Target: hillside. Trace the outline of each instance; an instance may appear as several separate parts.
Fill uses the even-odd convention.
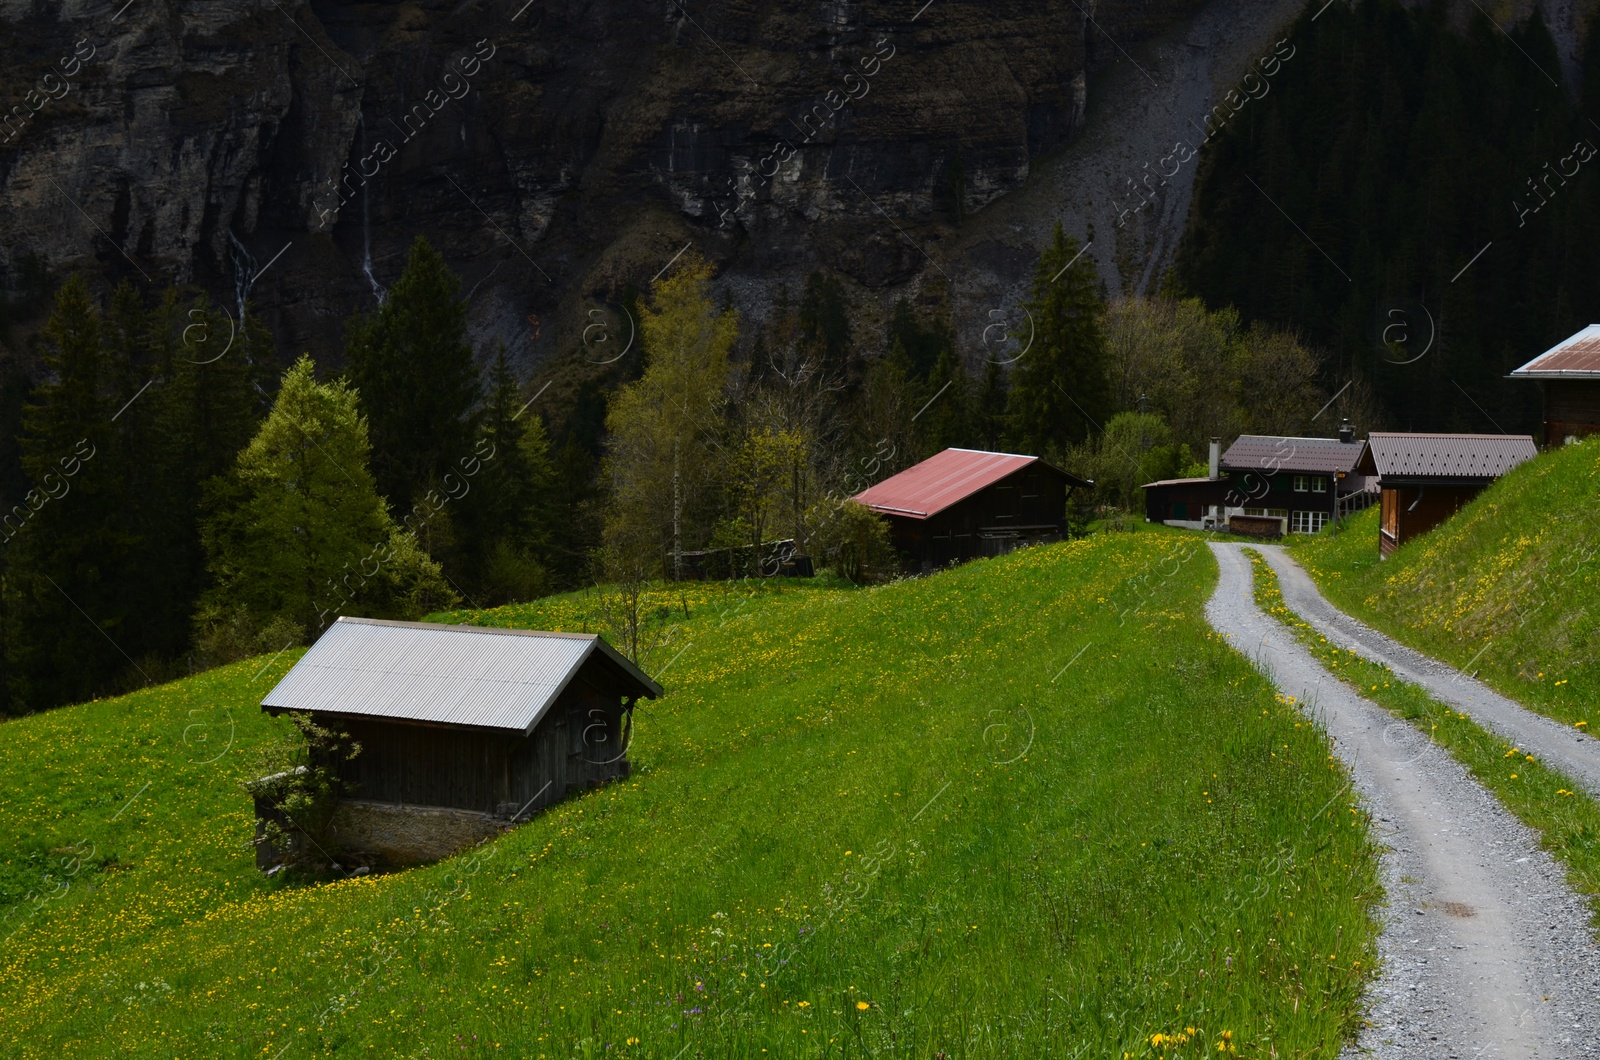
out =
[[[1295,555],[1334,604],[1398,639],[1478,676],[1504,694],[1558,720],[1600,725],[1600,525],[1594,510],[1600,491],[1600,437],[1539,456],[1511,472],[1441,527],[1408,543],[1381,564],[1377,558],[1378,512],[1376,506],[1350,522],[1341,533],[1309,539],[1297,546]]]
[[[1322,736],[1202,623],[1216,564],[1198,543],[1159,534],[1105,534],[867,591],[796,585],[692,587],[674,598],[673,637],[650,662],[669,694],[640,710],[631,779],[563,804],[472,855],[414,871],[312,886],[265,879],[252,868],[248,803],[238,785],[270,727],[254,705],[293,658],[257,659],[142,692],[0,723],[0,839],[7,939],[0,943],[0,1053],[19,1056],[604,1055],[634,1057],[803,1055],[947,1057],[1173,1055],[1180,1041],[1211,1054],[1332,1055],[1353,1024],[1358,994],[1371,967],[1375,853]],[[483,620],[571,629],[590,619],[592,601],[572,596],[483,616]]]

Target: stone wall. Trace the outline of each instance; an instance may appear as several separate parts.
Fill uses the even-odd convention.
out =
[[[344,800],[336,816],[333,828],[334,840],[341,855],[369,856],[389,865],[410,864],[442,858],[498,834],[507,827],[507,822],[483,813],[448,808],[409,806],[358,800]]]

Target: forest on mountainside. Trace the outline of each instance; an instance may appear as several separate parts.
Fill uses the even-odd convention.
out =
[[[1305,12],[1289,34],[1296,48],[1261,99],[1247,102],[1213,134],[1203,153],[1188,227],[1171,282],[1175,289],[1314,339],[1327,355],[1324,381],[1336,387],[1353,378],[1367,380],[1394,430],[1533,431],[1539,420],[1538,388],[1503,376],[1600,315],[1600,48],[1589,34],[1581,97],[1568,93],[1555,47],[1536,7],[1528,21],[1504,33],[1488,17],[1435,4],[1407,8],[1394,0],[1363,0]]]

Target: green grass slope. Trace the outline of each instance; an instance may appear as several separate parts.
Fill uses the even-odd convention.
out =
[[[639,710],[632,778],[565,803],[469,854],[405,872],[313,886],[264,879],[253,869],[248,802],[238,785],[269,726],[254,704],[293,659],[256,660],[155,689],[0,724],[0,906],[8,915],[0,944],[0,1054],[11,1056],[309,1057],[314,1056],[739,1057],[1336,1056],[1373,963],[1374,848],[1323,737],[1203,624],[1215,567],[1202,544],[1160,535],[1101,535],[877,589],[696,587],[682,591],[672,638],[657,654],[668,696]],[[483,617],[577,629],[591,606],[576,595]]]
[[[1399,640],[1477,675],[1506,695],[1559,720],[1600,727],[1600,436],[1541,455],[1513,470],[1439,528],[1405,544],[1387,560],[1378,561],[1378,512],[1374,506],[1336,534],[1325,534],[1296,544],[1295,555],[1333,603]]]

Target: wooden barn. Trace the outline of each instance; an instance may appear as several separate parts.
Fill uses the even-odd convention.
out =
[[[1499,476],[1538,454],[1531,435],[1434,434],[1373,432],[1369,437],[1367,449],[1355,471],[1375,478],[1381,492],[1380,557],[1388,557],[1398,546],[1445,521]]]
[[[338,823],[341,845],[398,861],[436,858],[579,790],[628,775],[632,711],[639,698],[658,698],[663,689],[598,636],[339,617],[261,702],[265,712],[304,711],[322,725],[346,731],[362,746],[359,755],[337,767],[347,794]]]
[[[1033,456],[950,448],[857,494],[854,498],[887,519],[893,544],[913,571],[925,572],[975,558],[1000,555],[1022,545],[1061,540],[1066,532],[1066,504],[1069,490],[1094,485]]]
[[[1566,442],[1600,432],[1600,325],[1590,325],[1566,339],[1510,374],[1510,378],[1535,380],[1540,384],[1543,400],[1544,441],[1547,446],[1558,446]]]

